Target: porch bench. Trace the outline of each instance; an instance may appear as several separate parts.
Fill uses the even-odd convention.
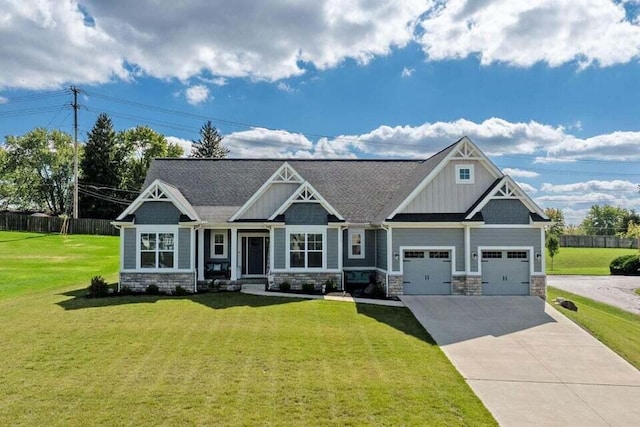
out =
[[[366,288],[370,284],[375,282],[375,272],[369,271],[345,271],[345,289],[349,291]]]
[[[209,261],[205,263],[205,268],[204,275],[205,279],[230,279],[230,263],[227,261]]]

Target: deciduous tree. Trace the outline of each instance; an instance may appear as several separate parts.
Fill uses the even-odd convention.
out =
[[[587,234],[594,235],[616,235],[617,233],[625,230],[623,222],[624,217],[629,214],[629,211],[623,208],[606,205],[601,206],[597,205],[593,205],[582,223],[582,227]]]
[[[553,223],[549,226],[548,232],[559,236],[564,232],[565,224],[564,215],[562,210],[557,208],[546,208],[544,211],[549,218]]]

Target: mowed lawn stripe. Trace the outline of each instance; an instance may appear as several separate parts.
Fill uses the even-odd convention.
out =
[[[2,316],[0,338],[5,356],[0,362],[0,424],[55,425],[103,424],[124,425],[428,425],[495,425],[495,421],[409,311],[403,308],[368,306],[336,302],[270,298],[233,293],[212,293],[180,298],[143,296],[85,299],[82,290],[69,288],[24,295],[0,301]]]

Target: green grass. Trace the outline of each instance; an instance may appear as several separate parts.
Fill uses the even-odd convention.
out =
[[[640,295],[640,288],[638,288],[634,290],[634,293],[638,295]]]
[[[119,241],[119,237],[99,236],[46,234],[0,231],[0,299],[44,289],[54,289],[71,285],[88,286],[91,276],[102,275],[109,281],[117,281]]]
[[[559,296],[575,301],[578,308],[577,312],[565,309],[557,305],[551,304],[566,316],[586,330],[637,368],[640,369],[640,316],[605,304],[552,287],[547,287],[547,297],[550,302]]]
[[[84,297],[88,277],[97,274],[113,274],[117,268],[117,239],[82,236],[61,237],[0,233],[3,254],[2,272],[11,271],[11,280],[1,273],[4,293],[0,303],[0,340],[3,356],[0,360],[0,425],[443,425],[495,425],[493,418],[426,332],[407,309],[325,301],[309,301],[253,296],[236,293],[213,293],[184,297],[131,296],[88,299]]]
[[[638,253],[637,249],[599,248],[580,248],[562,247],[559,252],[554,258],[554,269],[551,268],[551,260],[548,254],[546,256],[546,269],[548,275],[609,275],[609,264],[616,257],[624,255]]]

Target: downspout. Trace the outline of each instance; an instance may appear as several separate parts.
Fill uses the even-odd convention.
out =
[[[392,264],[388,266],[389,262],[389,254],[387,253],[387,263],[385,277],[385,294],[388,298],[389,294],[388,288],[389,286],[389,269],[392,268]],[[390,229],[387,225],[386,227],[385,224],[381,223],[380,225],[382,229],[386,231],[387,234],[386,239],[387,248],[386,252],[389,252],[388,251],[388,245],[390,237]]]

